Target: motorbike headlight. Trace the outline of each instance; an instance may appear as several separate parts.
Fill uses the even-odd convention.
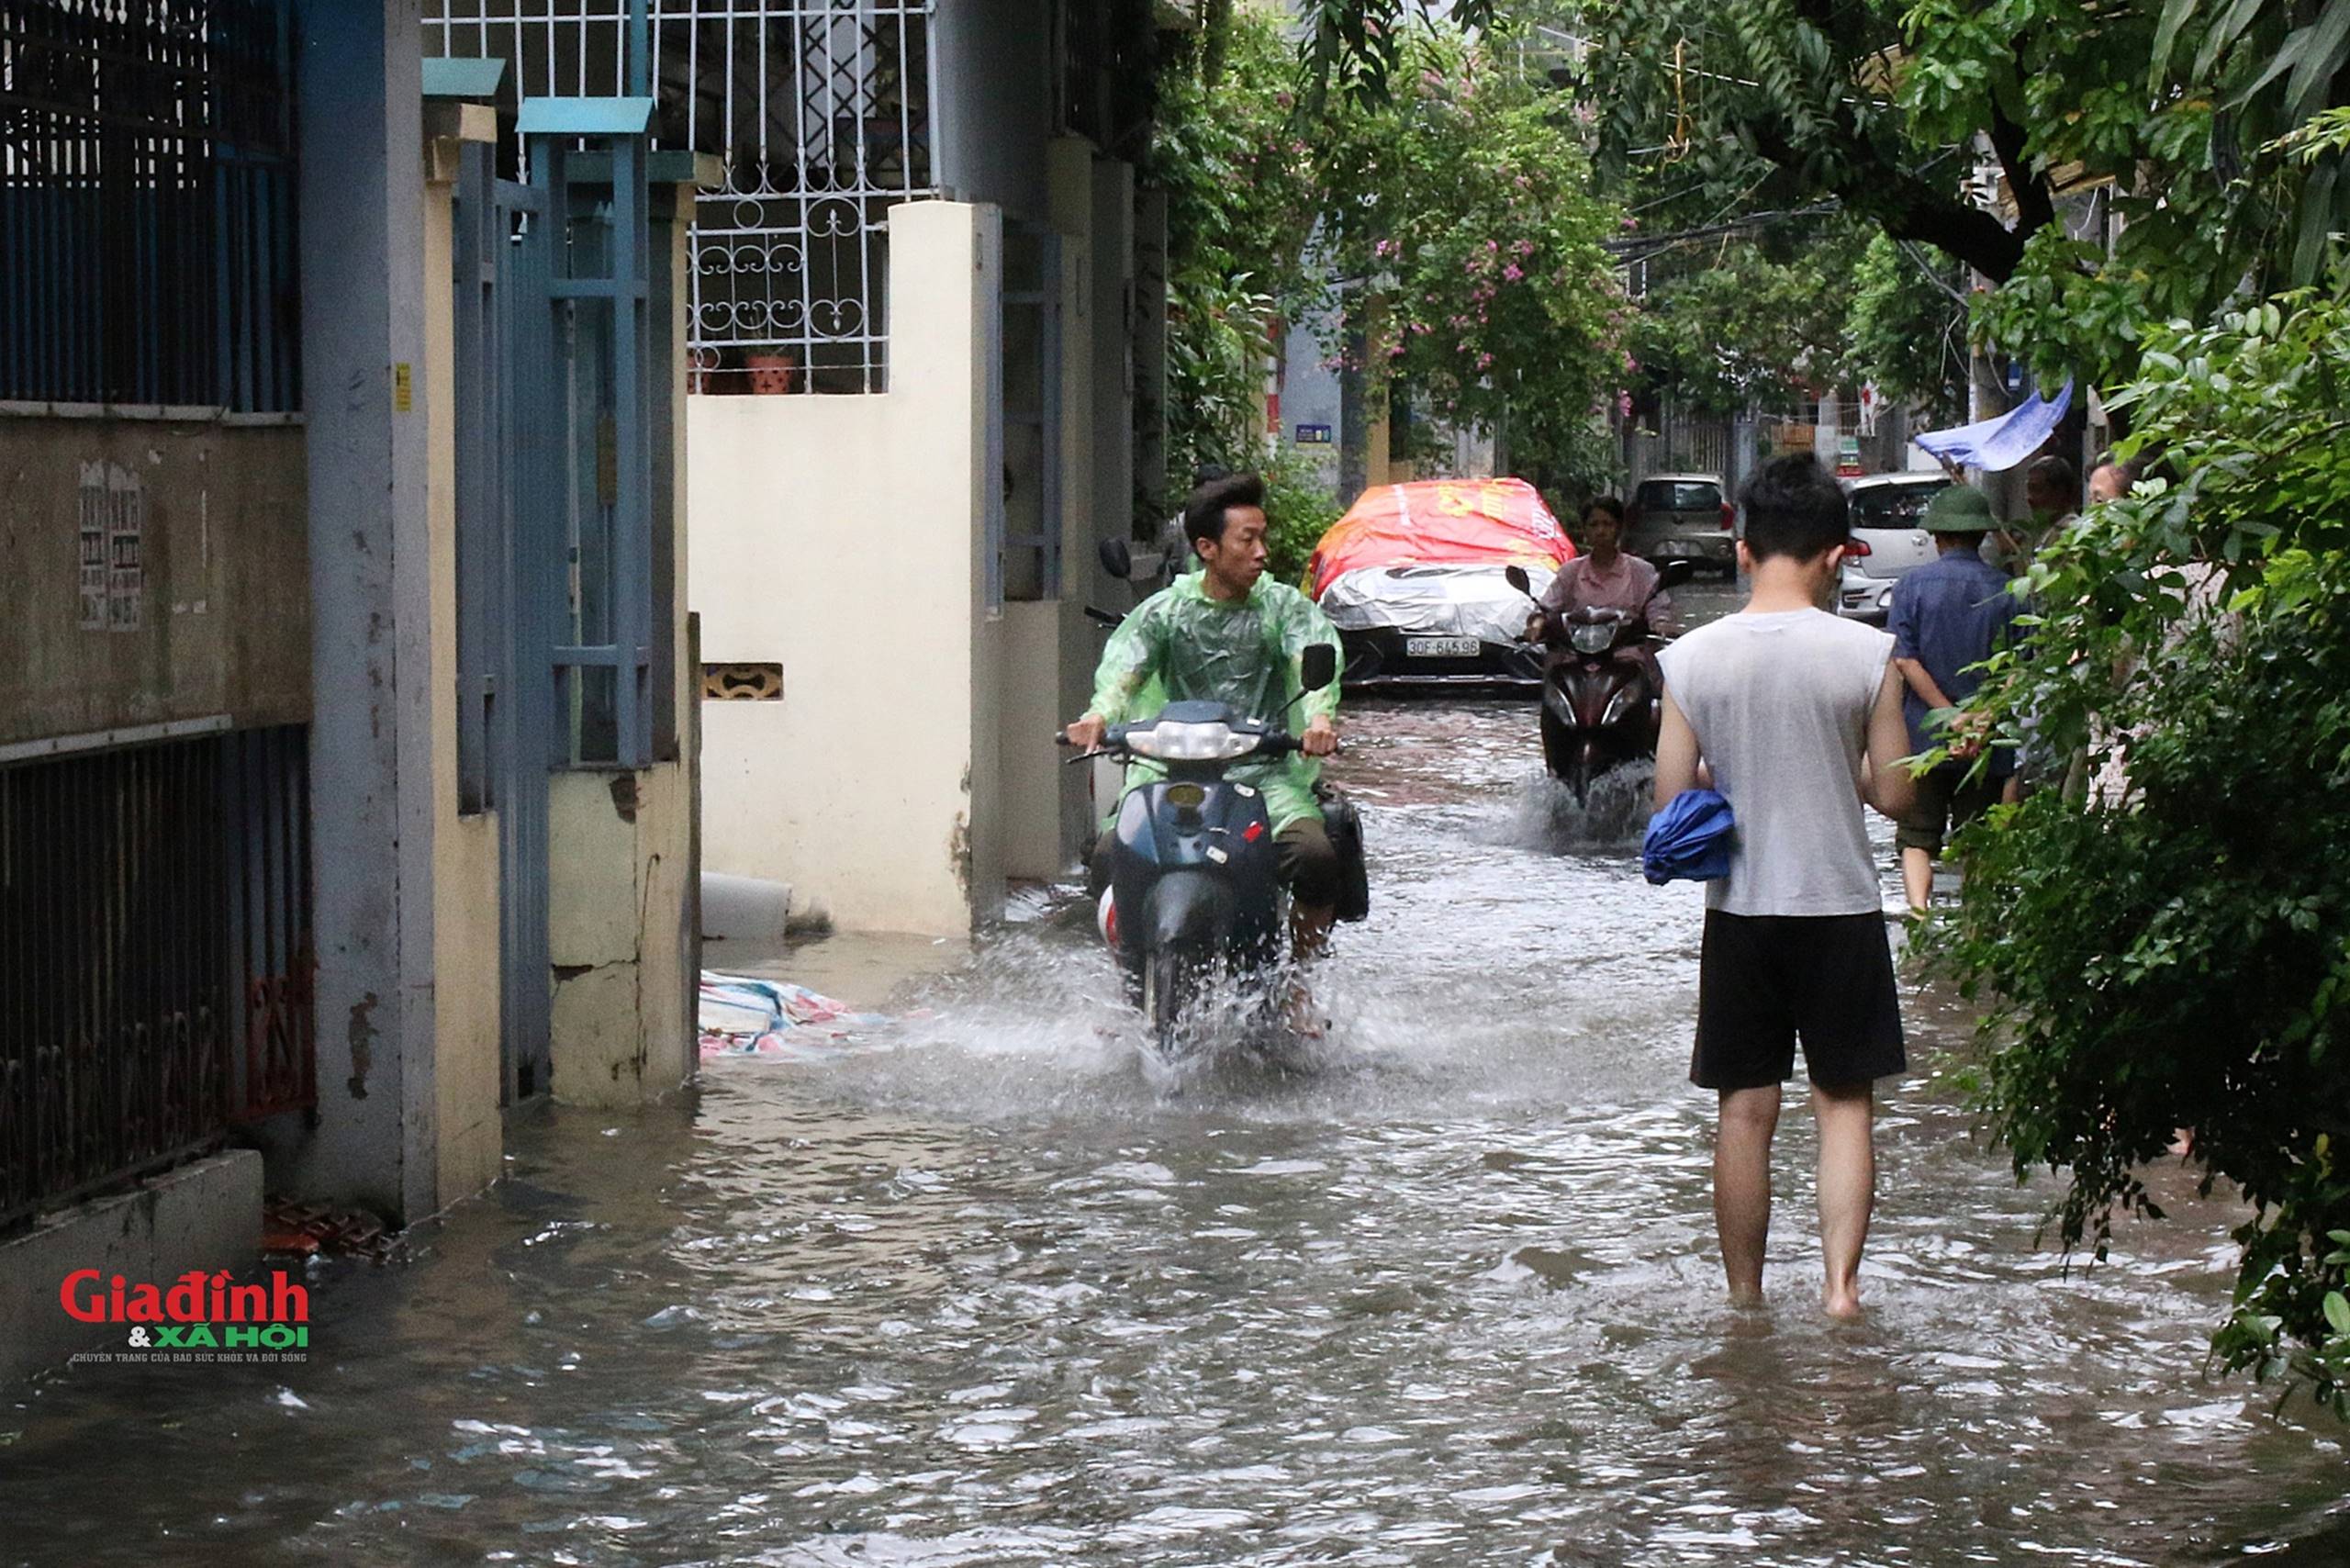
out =
[[[1587,654],[1597,654],[1606,652],[1615,641],[1617,627],[1613,622],[1576,623],[1570,630],[1570,644],[1577,651]]]
[[[1259,743],[1256,735],[1237,733],[1224,722],[1180,723],[1162,722],[1146,730],[1129,730],[1125,745],[1136,754],[1162,762],[1198,762],[1233,760],[1249,755]]]

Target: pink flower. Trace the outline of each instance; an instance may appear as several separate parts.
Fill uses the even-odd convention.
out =
[[[1637,374],[1640,368],[1639,363],[1635,356],[1628,352],[1624,356],[1624,367],[1627,374]]]
[[[1494,355],[1489,353],[1480,353],[1477,364],[1477,368],[1481,371],[1490,369],[1494,362]]]
[[[1628,232],[1635,230],[1638,227],[1638,220],[1628,215],[1621,221],[1622,230]]]
[[[1505,280],[1514,283],[1522,280],[1525,274],[1521,267],[1514,263],[1505,267],[1503,274]]]
[[[1628,391],[1619,391],[1617,398],[1617,409],[1620,417],[1628,420],[1632,413],[1632,398]]]
[[[1484,244],[1488,253],[1498,253],[1500,248],[1498,241],[1489,238]]]
[[[1528,257],[1532,255],[1537,248],[1531,241],[1520,239],[1514,248],[1516,253],[1522,257]]]

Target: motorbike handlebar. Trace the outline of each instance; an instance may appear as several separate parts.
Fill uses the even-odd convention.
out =
[[[1081,752],[1067,760],[1071,765],[1097,757],[1133,761],[1137,755],[1125,743],[1126,725],[1109,726],[1100,747]],[[1270,730],[1261,732],[1252,756],[1278,756],[1302,751],[1302,739],[1284,731]],[[1066,729],[1054,732],[1054,745],[1067,748],[1073,745]]]

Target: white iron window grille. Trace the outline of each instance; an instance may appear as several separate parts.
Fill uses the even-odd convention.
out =
[[[698,392],[878,393],[887,385],[886,215],[889,207],[934,194],[931,21],[936,0],[650,0],[658,146],[719,154],[722,182],[699,191],[691,232],[688,342]],[[431,55],[503,57],[522,96],[623,93],[628,0],[429,0],[424,48]]]

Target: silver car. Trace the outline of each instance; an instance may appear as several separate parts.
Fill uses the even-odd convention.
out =
[[[1862,477],[1846,482],[1852,517],[1852,543],[1842,566],[1836,607],[1841,616],[1881,626],[1887,622],[1894,583],[1905,573],[1937,557],[1937,545],[1918,521],[1932,497],[1954,482],[1940,472],[1906,472]]]
[[[1623,550],[1657,565],[1679,557],[1712,568],[1727,577],[1736,575],[1734,507],[1726,500],[1721,475],[1707,473],[1677,473],[1652,476],[1640,481],[1630,500]]]

